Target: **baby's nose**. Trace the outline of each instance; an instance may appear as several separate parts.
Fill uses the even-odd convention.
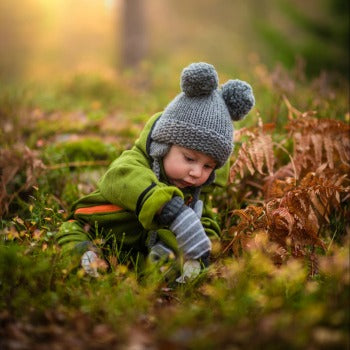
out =
[[[198,178],[200,177],[202,173],[202,169],[201,166],[193,166],[190,171],[190,176]]]

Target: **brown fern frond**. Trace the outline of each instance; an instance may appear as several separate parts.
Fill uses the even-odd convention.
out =
[[[332,170],[334,167],[334,158],[333,156],[334,152],[333,145],[333,141],[330,136],[331,135],[324,135],[323,142],[324,140],[324,147],[327,160],[329,166]]]
[[[340,206],[342,194],[348,193],[348,189],[342,186],[342,184],[346,178],[346,175],[338,176],[334,169],[333,175],[329,170],[327,174],[319,171],[325,168],[322,166],[314,173],[310,173],[305,176],[299,185],[309,196],[312,207],[319,216],[329,222],[328,216],[332,208],[337,208]]]
[[[242,164],[246,167],[251,175],[253,175],[255,172],[255,170],[250,158],[248,154],[249,152],[247,149],[247,147],[243,147],[242,149],[241,160]],[[242,174],[241,172],[241,177],[243,178]],[[245,144],[244,146],[246,146]]]
[[[232,183],[239,172],[240,175],[242,179],[243,178],[245,173],[245,169],[249,169],[248,170],[252,176],[255,172],[255,170],[249,156],[248,157],[248,152],[247,150],[248,146],[245,142],[240,149],[237,157],[233,165],[231,166],[230,171],[230,182]]]
[[[262,175],[264,174],[263,170],[264,160],[264,150],[262,146],[263,142],[263,137],[259,136],[253,140],[248,150],[248,153],[256,170]]]
[[[309,133],[305,134],[304,134],[301,132],[296,132],[294,135],[295,144],[294,147],[295,154],[302,153],[302,154],[310,151],[311,147],[311,138]]]
[[[249,225],[251,217],[247,211],[248,210],[238,209],[232,211],[232,215],[238,215],[244,223]]]
[[[281,229],[285,230],[289,234],[292,230],[295,221],[293,216],[291,214],[287,208],[280,207],[280,208],[275,209],[273,212],[269,213],[271,223],[273,223],[276,228],[280,230]]]
[[[241,141],[242,137],[246,136],[249,131],[249,128],[245,127],[242,128],[237,130],[234,130],[234,138],[235,142]]]
[[[291,214],[293,214],[299,228],[303,228],[307,236],[303,237],[303,240],[308,241],[310,238],[312,244],[319,244],[319,240],[317,236],[319,229],[318,220],[314,221],[315,215],[309,213],[314,210],[312,210],[309,199],[307,193],[300,190],[296,190],[288,193],[285,197],[285,201],[281,201],[281,205],[287,207]]]
[[[232,211],[232,216],[236,215],[240,217],[240,221],[237,225],[233,226],[228,229],[228,234],[231,238],[231,240],[227,247],[223,251],[227,251],[230,247],[235,255],[238,256],[240,251],[247,246],[247,242],[255,231],[266,227],[266,217],[264,213],[264,208],[255,206],[250,204],[247,208]]]
[[[29,191],[36,182],[39,176],[44,170],[46,168],[35,152],[26,147],[22,148],[16,149],[13,150],[5,149],[0,150],[0,216],[6,214],[11,203],[17,197],[24,192]],[[20,186],[15,182],[16,177],[23,177],[23,181]]]
[[[248,208],[253,215],[254,219],[256,219],[260,217],[264,213],[264,209],[262,207],[258,207],[253,205],[249,206]]]
[[[286,246],[286,240],[287,236],[291,234],[295,221],[293,215],[289,212],[287,208],[279,208],[271,210],[270,211],[269,206],[267,206],[266,214],[267,214],[268,229],[269,235],[271,240],[277,243],[281,246]]]
[[[329,222],[328,213],[329,215],[329,208],[327,205],[327,203],[324,204],[320,199],[317,192],[315,191],[310,191],[310,200],[313,207],[319,215],[325,219]]]
[[[273,176],[274,170],[275,158],[273,148],[273,143],[271,135],[265,135],[265,139],[264,137],[265,142],[262,144],[264,149],[264,153],[269,176]]]
[[[237,175],[239,173],[242,179],[245,174],[245,170],[249,171],[250,175],[253,175],[257,173],[265,176],[264,167],[266,167],[268,175],[272,176],[274,172],[275,157],[274,152],[272,139],[270,135],[264,133],[265,128],[260,119],[259,123],[259,127],[254,129],[246,129],[238,134],[240,138],[244,136],[248,137],[247,141],[243,143],[233,164],[230,170],[230,182],[232,183]]]
[[[259,222],[259,218],[263,213],[263,208],[252,205],[249,205],[248,207],[244,209],[234,210],[232,212],[232,216],[236,215],[240,217],[241,221],[238,225],[234,227],[236,231],[249,230],[254,230],[260,228]]]
[[[350,162],[350,154],[349,150],[350,148],[347,144],[347,139],[341,141],[337,139],[336,138],[333,142],[334,148],[337,150],[339,157],[340,160],[344,165],[349,166]]]
[[[238,156],[234,163],[230,168],[229,180],[232,184],[238,173],[240,173],[241,177],[243,178],[244,174],[244,164],[239,154]]]
[[[299,114],[296,118],[292,118],[289,122],[286,127],[294,141],[294,158],[298,160],[301,167],[309,171],[311,171],[323,163],[327,163],[331,169],[338,166],[339,163],[346,167],[348,172],[350,167],[350,126],[338,120],[319,119],[309,116],[306,117]]]
[[[276,198],[280,198],[284,196],[287,192],[292,190],[296,187],[296,182],[295,178],[291,177],[286,177],[286,179],[285,180],[281,180],[275,177],[268,177],[263,188],[265,200],[270,200]]]
[[[257,144],[261,147],[263,155],[264,155],[265,162],[268,172],[269,175],[272,176],[274,171],[275,156],[274,154],[273,147],[273,143],[271,135],[266,133],[266,129],[261,118],[259,118],[258,125],[259,126],[258,131]],[[261,172],[259,171],[261,173],[262,173],[262,167],[264,164],[262,161],[262,164],[257,164],[256,168],[261,170]]]
[[[283,143],[273,143],[271,136],[263,133],[263,123],[259,121],[259,128],[246,130],[244,136],[248,139],[243,144],[235,163],[231,168],[231,184],[238,173],[242,176],[250,176],[236,184],[242,186],[250,185],[264,194],[263,210],[259,207],[248,207],[239,211],[233,211],[231,215],[238,215],[240,219],[237,225],[228,230],[233,238],[232,245],[235,254],[246,246],[244,242],[258,229],[268,233],[269,239],[284,251],[288,251],[294,256],[306,256],[313,260],[312,253],[315,246],[326,248],[321,235],[325,232],[323,228],[330,223],[330,216],[338,209],[343,210],[343,203],[350,198],[350,127],[341,121],[315,118],[315,112],[311,111],[303,113],[294,108],[285,97],[289,118],[287,129],[293,142],[293,148],[292,152],[283,147]],[[279,149],[288,154],[290,162],[274,171],[275,161],[274,149]],[[259,181],[264,181],[263,189],[259,185]],[[262,180],[264,173],[269,175]],[[316,270],[316,263],[311,269]]]
[[[319,165],[322,161],[322,136],[319,134],[311,134],[311,141],[313,146],[315,158],[315,162]]]

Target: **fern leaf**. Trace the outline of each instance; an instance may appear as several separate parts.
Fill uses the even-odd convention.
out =
[[[320,134],[312,134],[311,136],[311,140],[313,145],[315,158],[315,162],[319,165],[322,161],[322,147],[323,143],[322,142],[322,138]]]
[[[295,221],[293,217],[287,208],[285,208],[281,207],[273,211],[270,215],[271,220],[274,222],[274,226],[278,229],[280,229],[284,230],[289,234],[292,230]]]
[[[255,172],[255,170],[248,155],[247,147],[247,143],[243,144],[234,163],[233,164],[230,169],[230,182],[232,183],[234,179],[237,175],[239,173],[242,179],[243,177],[244,179],[244,171],[246,167],[249,171],[252,176]]]
[[[247,153],[246,149],[244,149],[241,156],[242,163],[246,166],[251,175],[254,175],[255,171],[255,170],[251,161]]]
[[[249,223],[250,221],[250,217],[247,213],[246,210],[241,209],[237,209],[232,211],[232,215],[238,215],[241,219],[244,222]]]
[[[262,175],[265,173],[263,173],[264,157],[264,152],[262,146],[261,138],[259,137],[255,139],[254,139],[249,150],[249,155],[256,170]]]
[[[263,214],[264,210],[262,207],[259,207],[251,205],[251,206],[248,207],[253,214],[254,217],[257,218],[261,216]]]
[[[315,214],[315,213],[311,206],[309,206],[308,212],[307,219],[304,224],[307,232],[310,236],[318,241],[319,241],[318,233],[319,231],[320,226],[316,215]]]
[[[270,176],[273,176],[274,170],[275,157],[274,155],[273,148],[273,144],[272,140],[271,135],[264,135],[261,142],[264,153],[265,158],[266,162],[267,169]]]
[[[309,196],[310,194],[310,199],[313,206],[317,211],[321,217],[325,217],[326,213],[326,207],[320,201],[315,191],[310,191]]]
[[[333,148],[333,143],[331,138],[327,135],[325,135],[323,139],[324,143],[324,148],[326,152],[327,160],[329,166],[332,170],[334,167]]]
[[[337,151],[339,155],[339,157],[342,163],[348,166],[350,165],[349,163],[350,161],[350,154],[349,149],[347,153],[345,146],[344,148],[344,143],[343,143],[338,140],[334,140],[334,146]]]
[[[294,136],[296,143],[295,148],[298,153],[304,153],[309,151],[310,149],[310,135],[308,134],[296,133]]]
[[[230,168],[229,180],[231,184],[232,183],[237,175],[238,171],[239,173],[242,167],[242,163],[240,158],[238,157]]]

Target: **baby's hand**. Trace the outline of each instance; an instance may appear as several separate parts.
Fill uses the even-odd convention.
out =
[[[98,256],[94,251],[88,250],[82,255],[81,260],[81,265],[86,274],[87,274],[92,277],[96,278],[100,276],[98,272],[98,270],[106,271],[108,267],[106,262],[102,259],[98,257]]]
[[[194,280],[199,274],[201,270],[201,265],[199,261],[197,260],[188,260],[184,263],[182,275],[176,279],[176,282],[184,284],[188,282],[189,281]]]
[[[189,281],[193,280],[198,276],[202,269],[207,268],[209,265],[209,253],[207,253],[197,260],[191,259],[186,261],[183,266],[182,275],[175,280],[179,283],[185,283]]]

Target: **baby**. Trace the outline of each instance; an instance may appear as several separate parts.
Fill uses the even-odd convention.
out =
[[[123,152],[111,165],[98,184],[97,190],[74,203],[70,220],[62,224],[56,238],[65,251],[77,251],[83,255],[82,266],[87,273],[93,276],[98,276],[96,261],[99,261],[99,253],[92,241],[98,236],[111,246],[118,247],[119,259],[129,259],[140,262],[147,256],[151,262],[165,261],[171,256],[183,256],[186,261],[199,261],[203,266],[208,266],[211,247],[211,239],[219,239],[220,229],[211,205],[210,195],[217,186],[222,187],[226,185],[229,168],[229,158],[233,148],[233,130],[232,121],[240,120],[251,110],[255,102],[252,89],[248,83],[238,80],[230,80],[218,90],[218,76],[213,66],[206,63],[193,63],[184,69],[181,76],[181,92],[163,111],[151,117],[132,148]]]

